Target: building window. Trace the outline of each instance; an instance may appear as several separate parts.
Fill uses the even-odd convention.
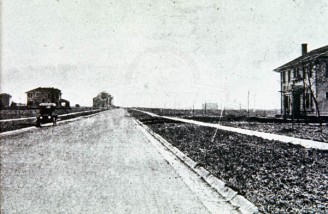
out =
[[[310,108],[310,95],[311,94],[307,93],[306,92],[305,103],[306,108]]]
[[[291,78],[291,70],[289,70],[288,73],[288,82],[290,82]]]
[[[328,77],[328,63],[324,64],[326,65],[325,68],[325,76]]]
[[[300,70],[298,68],[296,69],[297,79],[301,78]]]
[[[326,92],[326,99],[328,99],[328,92]]]
[[[281,73],[282,77],[282,82],[285,83],[286,81],[285,72],[283,72]]]
[[[294,79],[297,79],[298,77],[298,69],[295,68],[294,71]]]
[[[311,78],[313,74],[314,65],[313,67],[309,66],[308,71],[308,76]]]

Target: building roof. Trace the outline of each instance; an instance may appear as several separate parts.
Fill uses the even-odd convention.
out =
[[[61,99],[63,98],[59,99],[60,102],[68,102],[69,104],[69,101],[65,99]]]
[[[113,98],[108,92],[102,91],[104,92],[101,92],[95,97],[92,99],[102,99]]]
[[[41,87],[40,87],[33,89],[29,91],[25,92],[26,93],[37,91],[56,91],[60,93],[61,93],[61,90],[57,89],[58,88],[48,87],[43,87],[45,88]]]
[[[328,45],[311,51],[281,66],[273,70],[276,72],[280,72],[282,70],[290,68],[301,63],[305,63],[311,61],[323,58],[328,58]]]
[[[0,96],[6,97],[4,96],[9,97],[13,97],[9,94],[5,93],[1,93]]]

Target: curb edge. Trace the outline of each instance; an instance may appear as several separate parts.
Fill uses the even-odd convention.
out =
[[[137,119],[133,119],[137,125],[139,125],[142,127],[156,139],[165,147],[172,153],[176,156],[186,165],[193,171],[197,174],[209,185],[225,198],[227,202],[231,203],[235,207],[243,214],[248,214],[259,213],[258,208],[252,203],[244,197],[238,194],[237,192],[226,186],[224,182],[213,175],[208,171],[190,158],[163,138],[163,137],[159,135],[153,131],[147,126],[138,120]]]

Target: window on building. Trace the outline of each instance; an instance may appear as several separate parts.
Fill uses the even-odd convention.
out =
[[[28,93],[28,97],[31,98],[32,97],[32,93]]]
[[[314,65],[313,67],[311,66],[309,66],[308,71],[308,76],[311,78],[313,74]]]
[[[304,77],[304,74],[302,68],[297,69],[299,70],[298,74],[299,72],[299,77],[302,78]]]
[[[290,108],[289,110],[290,106],[289,97],[285,95],[283,98],[284,106],[284,112],[285,114],[289,114],[289,112]]]
[[[288,73],[288,82],[292,81],[291,80],[291,70],[289,70]]]
[[[296,71],[296,76],[297,78],[301,78],[300,70],[297,68]]]
[[[295,68],[293,71],[293,78],[296,79],[297,77],[297,72]]]
[[[328,92],[326,92],[326,99],[328,99]]]
[[[326,65],[325,68],[325,72],[326,70],[325,75],[327,78],[328,76],[328,63],[324,64]]]
[[[305,106],[306,108],[310,108],[310,98],[309,93],[306,93],[305,102]]]
[[[286,81],[285,72],[281,72],[282,78],[282,82],[285,83]]]
[[[305,99],[305,104],[306,108],[312,108],[313,106],[313,100],[311,94],[312,93],[307,92],[305,96],[306,96]]]

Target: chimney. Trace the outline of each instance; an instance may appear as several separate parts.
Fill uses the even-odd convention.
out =
[[[302,56],[306,54],[307,52],[307,44],[305,43],[303,44],[302,45]]]

